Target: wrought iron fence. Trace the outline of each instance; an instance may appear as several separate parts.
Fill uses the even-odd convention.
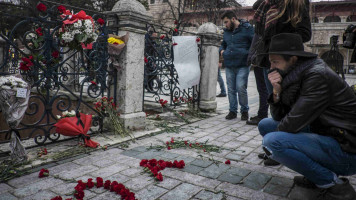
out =
[[[22,121],[16,130],[20,133],[22,139],[34,138],[35,142],[40,145],[45,143],[47,140],[56,141],[59,139],[60,135],[56,133],[53,126],[56,122],[56,116],[67,110],[71,110],[80,111],[87,114],[94,114],[92,125],[102,127],[103,116],[94,108],[94,102],[99,98],[105,96],[113,96],[116,104],[117,70],[111,65],[107,49],[107,43],[108,33],[113,33],[105,25],[101,26],[98,30],[99,37],[90,49],[77,48],[75,49],[67,47],[59,37],[59,33],[63,24],[64,19],[60,17],[56,6],[52,6],[43,14],[36,17],[27,17],[18,23],[13,28],[7,35],[2,34],[0,35],[6,42],[4,60],[0,65],[0,76],[19,73],[31,84],[31,94],[28,108]],[[29,71],[19,70],[22,58],[33,56],[33,65]],[[0,122],[0,141],[5,141],[9,139],[8,137],[10,130],[4,122]],[[41,28],[41,34],[43,34],[43,40],[38,40],[39,34],[35,31]],[[21,37],[18,32],[25,27],[29,28]],[[99,15],[95,14],[92,19],[100,17],[105,19],[105,15]],[[54,56],[54,52],[58,52],[58,56]]]
[[[162,99],[169,101],[169,105],[175,107],[189,101],[194,105],[199,102],[199,84],[187,89],[182,89],[179,87],[178,74],[174,66],[173,45],[172,36],[180,35],[170,28],[165,27],[166,31],[159,33],[160,37],[153,38],[148,35],[151,33],[147,33],[145,37],[145,54],[144,77],[144,101],[151,101],[158,102]],[[200,60],[201,44],[198,45],[199,57],[199,62]],[[160,28],[164,31],[164,28]],[[190,35],[195,33],[189,33]]]

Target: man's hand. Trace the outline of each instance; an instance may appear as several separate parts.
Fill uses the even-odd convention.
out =
[[[274,102],[278,102],[279,100],[279,96],[282,91],[281,83],[283,79],[281,75],[280,75],[278,71],[274,71],[268,74],[268,78],[271,83],[273,87],[274,101]]]
[[[219,61],[218,67],[221,68],[222,67],[222,63],[220,62]]]
[[[221,56],[223,56],[223,54],[224,50],[223,49],[220,53]]]

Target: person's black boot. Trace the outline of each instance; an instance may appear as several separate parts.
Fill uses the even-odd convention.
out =
[[[267,159],[268,159],[267,155],[264,153],[260,153],[259,155],[258,153],[258,158],[266,160]]]
[[[248,120],[247,120],[246,124],[251,125],[258,125],[258,124],[263,118],[258,117],[260,116],[254,116],[256,117],[252,117]]]
[[[337,184],[329,188],[321,190],[321,191],[318,196],[318,199],[321,200],[355,200],[356,198],[356,193],[354,189],[349,182],[349,180],[345,178],[339,178],[345,182],[341,184]]]
[[[244,121],[248,120],[249,116],[248,112],[242,112],[241,115],[241,120]]]
[[[267,166],[275,166],[280,165],[280,163],[270,158],[268,158],[264,160],[264,165]]]
[[[226,97],[228,95],[224,94],[220,93],[220,94],[215,97]]]
[[[237,113],[232,112],[230,111],[229,113],[225,118],[229,120],[233,119],[237,117]]]
[[[294,180],[295,185],[306,188],[310,188],[313,189],[318,187],[314,184],[314,183],[309,180],[304,176],[296,176],[295,175]]]

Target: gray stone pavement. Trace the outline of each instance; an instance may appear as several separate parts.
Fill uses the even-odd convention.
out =
[[[122,182],[127,188],[136,193],[137,199],[186,200],[184,199],[217,200],[227,199],[232,200],[251,199],[258,200],[301,199],[305,200],[316,198],[301,195],[302,189],[293,185],[293,177],[297,174],[284,166],[265,167],[257,155],[261,152],[261,137],[256,126],[246,125],[245,121],[240,121],[239,117],[234,120],[226,120],[225,116],[228,111],[228,98],[218,98],[218,115],[187,125],[183,125],[178,133],[163,133],[139,139],[127,148],[123,148],[113,145],[106,151],[101,150],[95,151],[45,166],[50,172],[50,176],[45,178],[38,178],[38,169],[34,169],[32,173],[13,179],[5,183],[0,183],[0,200],[21,199],[50,199],[58,195],[65,198],[72,197],[76,183],[68,183],[65,179],[73,179],[86,181],[89,177],[94,179],[99,176],[107,180]],[[186,164],[184,169],[167,168],[162,171],[163,182],[155,182],[153,178],[146,174],[139,165],[141,159],[153,159],[151,158],[167,160],[184,160]],[[152,145],[160,145],[166,141],[170,141],[172,136],[177,140],[187,140],[201,143],[207,141],[207,143],[224,148],[220,153],[206,153],[200,150],[190,149],[175,149],[158,151],[154,149],[146,149]],[[100,200],[105,199],[120,199],[120,196],[101,188],[86,189],[84,199]],[[250,109],[250,115],[254,115],[257,111],[258,105],[258,97],[253,73],[250,72],[248,90]],[[348,177],[356,189],[356,176]],[[354,77],[348,77],[348,81],[356,82]],[[223,164],[228,159],[232,161],[230,165]]]

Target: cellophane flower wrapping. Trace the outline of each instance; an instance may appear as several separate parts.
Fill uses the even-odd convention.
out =
[[[0,77],[0,109],[6,122],[11,129],[16,129],[16,128],[22,120],[28,105],[29,98],[30,94],[30,86],[26,82],[22,80],[21,75],[14,75],[4,76]],[[10,147],[12,160],[13,159],[21,161],[26,159],[26,152],[19,138],[14,131],[11,131]],[[26,92],[25,98],[17,97],[17,92],[20,88],[28,90]]]

